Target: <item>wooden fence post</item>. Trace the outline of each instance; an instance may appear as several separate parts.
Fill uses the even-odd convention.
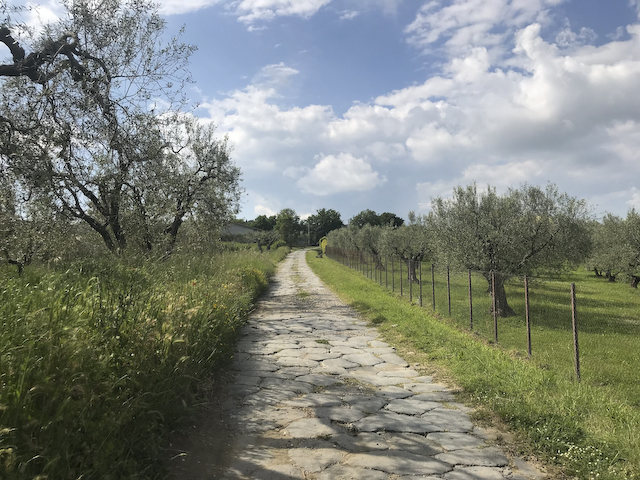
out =
[[[491,272],[492,284],[492,298],[493,308],[494,330],[494,342],[498,344],[498,334],[497,311],[496,291],[495,282],[495,272],[493,271]]]
[[[431,271],[432,291],[432,307],[435,312],[436,307],[435,294],[435,266],[433,263],[431,266]]]
[[[401,258],[400,261],[400,292],[401,298],[403,295],[403,283],[402,268],[402,264],[403,262]]]
[[[448,314],[450,318],[451,316],[451,299],[450,278],[450,268],[448,264],[447,269],[447,287],[448,307]]]
[[[473,330],[473,318],[472,297],[472,284],[471,271],[469,268],[468,272],[468,276],[469,298],[469,303],[470,325],[470,330]]]
[[[395,277],[394,266],[393,255],[391,259],[392,271],[392,292],[395,292]]]
[[[525,274],[524,278],[525,296],[525,312],[527,335],[527,341],[528,355],[530,358],[532,354],[531,335],[530,314],[529,293],[528,278]]]
[[[575,369],[578,382],[580,382],[581,378],[580,369],[578,340],[576,302],[575,283],[571,283],[571,296],[572,318],[573,337],[574,343],[574,349]]]
[[[385,257],[385,289],[388,289],[388,275],[387,264],[388,264],[386,256]]]
[[[421,308],[423,306],[422,281],[422,260],[420,260],[419,267],[419,304]]]
[[[410,302],[412,302],[412,283],[411,272],[413,272],[412,268],[413,264],[411,259],[409,259],[409,267],[408,271],[409,285],[409,290]]]

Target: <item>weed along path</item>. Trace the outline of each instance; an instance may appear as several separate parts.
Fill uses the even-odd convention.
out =
[[[335,480],[346,479],[379,480],[464,480],[541,479],[543,475],[523,462],[506,456],[502,451],[486,442],[487,435],[473,425],[464,406],[456,402],[446,386],[432,382],[430,377],[422,376],[395,353],[393,348],[378,339],[376,329],[369,327],[327,289],[306,265],[303,251],[295,251],[281,264],[272,286],[243,330],[232,365],[232,375],[221,390],[211,414],[212,420],[196,429],[185,454],[173,460],[173,477],[188,480],[215,479],[244,480]]]

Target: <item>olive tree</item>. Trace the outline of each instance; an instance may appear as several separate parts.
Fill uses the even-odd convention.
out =
[[[626,272],[630,279],[630,286],[636,289],[640,283],[640,215],[632,208],[628,213],[625,223],[625,233],[628,245],[629,245],[632,253],[629,259]]]
[[[434,243],[437,262],[480,271],[491,285],[492,273],[495,277],[495,303],[498,316],[507,316],[515,314],[507,301],[504,284],[509,277],[543,271],[556,271],[583,261],[590,252],[590,237],[587,225],[589,213],[585,202],[560,192],[554,185],[548,185],[544,190],[536,186],[524,185],[517,189],[510,189],[503,195],[497,195],[495,188],[488,186],[486,191],[480,191],[473,185],[456,188],[449,199],[433,198],[429,221],[434,233]]]
[[[384,269],[381,256],[382,252],[380,238],[384,231],[392,227],[373,226],[366,224],[359,229],[358,229],[354,237],[358,250],[372,256],[374,260],[377,269],[381,270]]]
[[[628,271],[634,254],[632,247],[628,240],[626,233],[626,224],[624,219],[609,213],[603,217],[602,222],[594,222],[591,224],[592,246],[592,252],[587,262],[588,266],[592,268],[597,276],[604,276],[611,282],[615,282],[619,274]]]
[[[29,196],[15,179],[6,171],[0,169],[0,255],[6,263],[16,266],[18,274],[22,274],[25,267],[35,260],[51,260],[63,254],[63,232],[68,229],[69,223],[67,218],[59,218],[46,197]],[[65,243],[69,244],[68,237]]]
[[[12,25],[2,25],[0,39],[11,53],[11,61],[0,66],[0,155],[10,169],[31,191],[51,197],[59,211],[84,222],[98,233],[109,250],[117,254],[127,248],[129,236],[140,232],[140,243],[149,249],[163,235],[170,250],[186,216],[197,213],[200,219],[219,216],[225,208],[233,210],[238,194],[239,171],[230,164],[226,140],[219,141],[212,137],[212,130],[193,127],[179,112],[186,104],[183,87],[189,81],[188,60],[194,48],[174,38],[165,43],[163,37],[165,24],[158,14],[156,5],[146,0],[107,0],[97,3],[85,0],[64,2],[66,13],[60,20],[45,26],[40,36],[21,45],[12,34]],[[187,133],[181,136],[170,135],[174,131]]]
[[[640,215],[632,208],[624,219],[609,213],[604,216],[601,222],[592,222],[593,251],[588,261],[588,266],[592,268],[597,275],[606,277],[611,282],[615,281],[621,274],[628,278],[631,287],[636,288],[640,282]]]
[[[409,216],[410,224],[397,227],[391,227],[382,229],[379,240],[379,248],[382,254],[392,256],[399,257],[407,266],[407,279],[411,282],[418,282],[416,271],[416,263],[432,256],[431,233],[430,228],[424,216],[419,216],[410,211]]]

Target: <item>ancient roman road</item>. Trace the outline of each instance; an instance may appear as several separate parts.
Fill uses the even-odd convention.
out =
[[[520,459],[507,457],[500,449],[487,443],[487,433],[472,424],[464,405],[457,403],[445,385],[434,383],[430,377],[422,376],[396,354],[394,348],[379,340],[378,334],[330,292],[306,265],[303,251],[295,251],[282,263],[270,289],[241,333],[229,380],[220,387],[210,420],[195,429],[186,454],[173,461],[174,477],[187,480],[213,479],[290,480],[298,479],[319,480],[359,479],[366,480],[504,480],[542,479],[544,475]]]

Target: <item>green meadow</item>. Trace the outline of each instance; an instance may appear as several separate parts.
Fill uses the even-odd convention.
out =
[[[640,292],[624,284],[611,283],[582,270],[548,278],[529,279],[532,356],[528,358],[523,279],[512,279],[507,286],[507,297],[517,316],[498,319],[498,345],[494,344],[494,327],[487,281],[479,275],[472,275],[473,331],[470,324],[468,272],[450,272],[451,317],[449,313],[446,271],[435,269],[435,311],[432,304],[431,266],[424,263],[422,271],[422,304],[420,308],[420,285],[408,285],[404,264],[402,280],[397,262],[385,271],[372,272],[371,267],[356,271],[330,259],[317,259],[311,254],[306,258],[316,273],[349,303],[370,319],[393,344],[414,360],[431,366],[443,378],[458,386],[462,398],[478,407],[476,416],[499,419],[521,438],[520,453],[535,456],[558,470],[555,478],[604,479],[640,479],[640,341]],[[570,292],[571,282],[576,283],[581,376],[579,383],[575,375]]]

